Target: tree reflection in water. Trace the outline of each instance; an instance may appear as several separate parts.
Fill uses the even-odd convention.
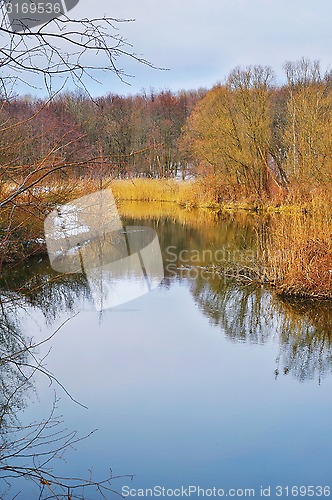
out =
[[[239,285],[232,280],[213,272],[205,272],[214,263],[203,259],[197,262],[197,251],[208,249],[227,249],[235,260],[243,256],[254,255],[256,246],[255,234],[265,233],[267,222],[255,217],[249,220],[236,218],[234,214],[221,220],[215,216],[208,221],[193,217],[183,222],[171,217],[164,216],[151,219],[149,214],[148,224],[156,229],[164,255],[165,271],[164,288],[171,288],[174,281],[182,280],[188,286],[196,304],[202,312],[230,341],[263,345],[273,338],[279,342],[279,353],[276,360],[276,366],[271,367],[277,377],[282,374],[291,375],[301,382],[310,379],[320,380],[332,371],[332,314],[330,302],[290,301],[277,296],[268,288]],[[31,347],[31,340],[26,337],[20,321],[22,309],[32,315],[38,311],[42,313],[51,326],[61,312],[72,316],[86,305],[90,308],[91,296],[84,274],[60,275],[49,269],[48,260],[31,260],[24,268],[15,268],[7,277],[3,277],[0,286],[1,295],[0,344],[0,408],[2,473],[8,473],[11,460],[19,450],[16,438],[9,435],[17,425],[16,414],[26,403],[33,390],[33,373],[41,366]],[[33,480],[47,486],[44,481],[56,481],[35,466],[28,471]],[[39,434],[42,425],[46,430],[58,423],[51,410],[51,415],[31,430]],[[142,218],[138,220],[130,219],[124,223],[142,226],[148,222]],[[182,250],[188,251],[185,255],[195,257],[186,261],[184,266],[179,256]],[[70,443],[76,440],[75,433],[61,436]],[[16,468],[16,474],[23,476],[27,474],[27,469]],[[30,449],[30,459],[34,458],[34,450]],[[227,260],[225,268],[233,263]],[[24,445],[29,445],[29,436]],[[172,252],[166,250],[171,246]]]
[[[227,338],[234,342],[244,342],[263,345],[273,337],[279,342],[280,350],[275,369],[277,377],[280,373],[292,375],[301,381],[308,379],[315,379],[319,381],[332,370],[332,346],[331,338],[332,314],[330,301],[291,301],[276,295],[270,290],[261,286],[248,286],[240,285],[224,276],[203,272],[191,273],[192,266],[187,270],[177,267],[172,268],[172,276],[166,275],[163,286],[170,287],[173,280],[183,279],[188,285],[196,303],[200,309],[210,320],[212,324],[219,325]],[[34,264],[30,263],[28,274],[20,273],[15,280],[11,282],[13,290],[20,290],[19,294],[6,288],[7,299],[11,297],[10,304],[4,300],[2,307],[2,343],[7,352],[14,352],[23,342],[15,315],[11,313],[11,319],[3,312],[11,309],[12,313],[22,307],[22,301],[12,300],[15,293],[24,298],[24,304],[41,310],[51,324],[60,310],[73,314],[81,308],[84,301],[90,304],[91,298],[86,279],[82,274],[59,276],[52,272],[46,264],[41,273],[35,274]],[[195,231],[191,231],[191,240],[197,246],[198,236]],[[174,242],[175,235],[173,227],[177,225],[172,221],[169,235]],[[181,226],[181,234],[187,231]],[[8,335],[9,328],[15,334]],[[200,240],[200,244],[204,247],[204,240]],[[185,238],[180,241],[185,245]],[[170,240],[165,239],[164,245]],[[234,230],[234,234],[240,234]]]
[[[291,375],[302,381],[309,379],[317,379],[320,383],[323,377],[332,372],[332,313],[330,301],[319,301],[289,300],[275,295],[272,291],[262,287],[240,286],[229,280],[212,277],[210,280],[204,279],[189,280],[191,291],[198,306],[214,325],[219,325],[227,338],[235,342],[245,342],[257,344],[265,344],[272,336],[278,339],[280,347],[280,353],[277,359],[276,376],[281,373]]]
[[[26,396],[31,388],[31,370],[28,370],[24,373],[20,367],[28,364],[27,343],[22,333],[18,318],[15,314],[16,306],[12,303],[5,306],[0,299],[1,314],[0,319],[0,430],[2,442],[4,440],[10,426],[14,424],[16,413],[24,407],[24,400]]]
[[[0,325],[0,462],[1,498],[17,498],[18,492],[14,489],[18,479],[29,479],[35,486],[34,491],[38,498],[72,498],[76,497],[85,498],[85,491],[96,494],[95,498],[104,498],[112,492],[117,493],[112,486],[112,481],[116,478],[110,469],[110,476],[96,482],[90,473],[87,479],[59,476],[54,470],[58,459],[62,457],[65,451],[89,436],[78,436],[76,429],[68,431],[57,411],[57,396],[54,392],[54,402],[44,419],[22,424],[17,415],[28,403],[34,390],[34,377],[37,372],[42,374],[71,397],[58,379],[45,366],[45,358],[40,358],[37,351],[41,344],[50,342],[62,325],[47,338],[36,344],[26,336],[25,327],[22,323],[23,311],[26,317],[40,311],[51,325],[60,312],[68,312],[68,318],[63,324],[73,317],[82,306],[82,301],[89,300],[89,293],[84,276],[56,276],[49,268],[38,265],[38,274],[32,260],[22,272],[16,272],[2,279],[0,286],[0,306],[1,310]],[[26,493],[27,487],[25,483],[18,487]]]
[[[283,317],[284,319],[280,337],[281,353],[281,357],[284,373],[291,373],[300,380],[318,378],[319,384],[323,377],[332,372],[332,310],[330,301],[326,301],[317,303],[314,301],[298,301],[282,300],[280,307],[282,307],[284,312]]]

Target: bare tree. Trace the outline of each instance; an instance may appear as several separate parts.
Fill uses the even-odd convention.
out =
[[[290,179],[294,182],[310,185],[329,185],[331,181],[331,155],[332,147],[331,128],[332,120],[331,116],[332,106],[332,99],[331,84],[327,73],[324,78],[318,61],[313,61],[304,58],[295,62],[287,62],[284,67],[288,84],[288,99],[286,113],[286,122],[284,138],[287,155],[285,163]]]
[[[119,25],[133,20],[126,19],[117,19],[104,16],[91,19],[84,18],[80,19],[71,18],[63,13],[58,17],[51,17],[39,26],[34,26],[33,19],[34,15],[32,11],[28,11],[25,18],[10,20],[8,16],[8,4],[12,10],[15,4],[11,0],[7,1],[1,0],[0,43],[0,66],[2,74],[0,78],[1,92],[6,95],[9,88],[15,80],[26,82],[30,74],[41,77],[49,92],[53,92],[54,79],[62,78],[62,85],[69,79],[74,85],[87,90],[87,79],[93,79],[101,71],[113,73],[123,80],[129,77],[120,65],[120,59],[128,58],[147,65],[153,67],[151,63],[134,53],[132,46],[124,38],[119,30]],[[38,5],[29,0],[26,4],[30,7]]]
[[[0,87],[1,105],[9,100],[16,82],[42,82],[52,99],[57,90],[70,82],[88,92],[87,83],[102,71],[111,72],[124,82],[128,76],[120,65],[124,57],[153,67],[149,62],[133,53],[132,47],[123,37],[118,29],[119,25],[130,20],[119,20],[108,17],[97,17],[93,19],[76,19],[63,15],[46,20],[43,24],[35,26],[28,12],[27,19],[21,19],[21,26],[15,25],[8,15],[8,2],[0,0],[1,13],[0,28]],[[2,378],[0,413],[0,478],[9,483],[16,478],[27,478],[34,482],[40,491],[40,498],[83,498],[86,489],[92,489],[104,498],[114,491],[111,482],[114,478],[111,471],[103,481],[97,481],[91,476],[87,479],[58,477],[54,472],[52,466],[54,459],[82,439],[75,431],[65,431],[61,418],[56,415],[56,398],[50,415],[41,421],[21,426],[14,416],[20,404],[20,394],[27,389],[36,372],[41,372],[53,382],[57,382],[56,378],[45,370],[43,363],[35,354],[36,344],[19,344],[11,348],[14,337],[13,331],[4,331],[0,323],[0,334],[5,334],[10,346],[3,344],[0,353],[0,364],[1,374],[5,374],[8,379]],[[30,218],[33,228],[42,224],[47,206],[41,207],[35,187],[49,175],[67,169],[97,162],[96,158],[78,158],[74,161],[54,153],[70,140],[70,131],[64,131],[60,138],[50,145],[42,156],[30,164],[26,173],[21,165],[9,164],[7,160],[1,161],[0,176],[0,256],[0,264],[7,247],[12,248],[15,241],[20,245],[27,243],[25,234]],[[8,137],[10,147],[15,150],[24,138],[20,131],[41,112],[48,102],[26,119],[9,122],[2,112],[4,107],[0,106],[0,131]],[[8,153],[7,141],[0,148],[2,154]]]
[[[36,191],[38,185],[46,179],[65,171],[76,169],[84,169],[88,164],[90,168],[97,168],[100,163],[110,163],[111,159],[80,152],[74,159],[62,154],[64,146],[73,143],[73,132],[77,143],[80,139],[81,135],[78,129],[65,130],[54,140],[45,141],[45,150],[41,156],[29,161],[27,165],[22,165],[21,160],[15,162],[15,151],[29,143],[33,149],[34,136],[27,137],[25,131],[31,123],[38,120],[38,115],[45,110],[58,92],[68,83],[89,92],[89,79],[95,80],[101,71],[106,71],[125,81],[128,76],[120,65],[125,58],[153,67],[151,63],[134,53],[132,46],[124,39],[119,30],[119,25],[131,21],[106,17],[96,17],[92,19],[76,19],[64,14],[53,16],[36,26],[33,19],[35,14],[30,10],[23,18],[11,19],[8,13],[18,4],[8,0],[0,0],[1,13],[0,30],[0,101],[0,129],[2,140],[0,148],[1,157],[0,166],[0,195],[1,225],[7,229],[1,237],[0,250],[2,255],[8,248],[12,248],[17,233],[21,242],[22,236],[22,219],[18,222],[17,212],[20,212],[34,221],[33,226],[38,227],[45,216],[45,211],[41,210],[42,205]],[[22,119],[8,118],[4,112],[4,105],[10,98],[16,82],[30,83],[42,84],[49,94],[49,100],[41,104],[39,109],[32,111],[29,117]],[[39,5],[29,0],[25,3],[19,2],[21,9]],[[40,131],[39,135],[44,137],[46,132]],[[25,238],[25,244],[31,237]]]

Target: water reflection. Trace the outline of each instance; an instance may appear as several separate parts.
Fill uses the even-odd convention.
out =
[[[285,301],[266,288],[240,285],[228,276],[232,266],[251,264],[257,256],[256,239],[268,231],[270,220],[254,216],[212,214],[208,212],[152,213],[152,208],[145,206],[137,218],[123,217],[122,224],[132,226],[150,226],[158,233],[165,267],[165,277],[159,290],[146,296],[137,307],[112,310],[101,317],[102,325],[99,329],[87,276],[83,274],[59,274],[50,268],[47,259],[39,257],[12,271],[0,280],[1,304],[0,336],[1,362],[1,427],[3,434],[0,450],[2,458],[9,442],[4,429],[12,427],[11,418],[27,403],[33,389],[16,365],[4,361],[30,344],[36,323],[45,325],[44,317],[51,333],[65,318],[87,309],[94,312],[78,315],[65,332],[52,338],[52,353],[56,374],[84,404],[89,405],[88,425],[93,427],[101,414],[101,437],[72,460],[79,473],[91,464],[90,457],[104,467],[111,455],[121,471],[147,474],[146,485],[152,480],[158,480],[161,471],[175,482],[190,470],[193,477],[206,482],[233,481],[232,488],[242,476],[244,486],[261,470],[258,480],[280,480],[266,474],[266,470],[277,471],[284,481],[301,471],[301,478],[314,468],[310,458],[316,449],[315,466],[317,481],[328,476],[329,452],[321,454],[330,420],[329,386],[327,381],[318,391],[315,385],[331,372],[332,360],[331,331],[332,314],[329,302]],[[65,411],[68,427],[82,425],[81,414],[74,405]],[[303,432],[311,436],[310,446],[303,448]],[[23,352],[14,360],[24,365],[27,355]],[[42,412],[46,412],[45,391],[38,386],[42,394]],[[25,411],[37,418],[35,404]],[[298,383],[314,379],[315,383],[300,387]],[[322,432],[314,434],[316,424]],[[23,488],[25,498],[37,498],[27,494]],[[132,459],[135,467],[127,465]],[[40,336],[48,334],[41,329]],[[225,272],[219,273],[220,264]]]
[[[1,313],[0,320],[0,428],[1,440],[5,442],[9,426],[14,424],[16,419],[16,413],[24,407],[26,402],[27,397],[32,386],[30,381],[31,369],[22,370],[22,366],[28,366],[28,340],[24,335],[17,314],[16,308],[12,303],[5,306],[0,300]],[[0,445],[0,450],[4,447]]]
[[[189,288],[195,302],[204,315],[208,317],[211,323],[219,327],[223,335],[233,342],[262,345],[275,338],[280,346],[280,354],[273,368],[278,376],[282,374],[292,375],[301,381],[314,378],[321,382],[322,377],[331,372],[332,366],[331,328],[332,318],[330,303],[290,302],[277,297],[272,291],[262,287],[242,286],[214,271],[214,257],[222,255],[222,264],[227,268],[235,261],[256,258],[256,235],[265,231],[268,222],[255,216],[239,217],[233,214],[220,216],[212,215],[209,219],[201,214],[188,216],[185,223],[174,216],[161,215],[153,218],[149,215],[133,220],[124,216],[123,223],[127,225],[149,226],[155,229],[158,235],[165,265],[165,277],[161,286],[169,289],[174,281],[180,281]],[[5,314],[8,307],[15,308],[15,301],[8,302],[8,297],[24,297],[25,303],[40,310],[51,323],[60,310],[74,312],[90,307],[92,298],[86,278],[83,274],[60,275],[51,270],[45,258],[43,261],[33,260],[24,268],[2,282],[3,297],[2,308]],[[2,332],[6,330],[5,321],[2,325]],[[20,308],[22,304],[19,300],[16,307]]]
[[[139,297],[157,287],[164,276],[163,271],[163,266],[158,239],[153,229],[146,227],[129,227],[123,226],[111,190],[107,189],[75,199],[52,211],[47,217],[44,224],[47,249],[52,268],[59,272],[70,273],[83,273],[87,277],[96,309],[100,311],[122,304]]]
[[[275,325],[273,305],[271,306],[272,298],[271,294],[262,288],[253,288],[249,286],[239,286],[230,281],[213,279],[210,281],[206,280],[200,283],[198,279],[192,289],[193,296],[200,308],[211,320],[214,325],[219,325],[227,338],[235,342],[245,342],[257,344],[264,344],[269,340],[272,334],[272,325]]]
[[[86,278],[83,274],[58,274],[50,267],[48,257],[34,257],[21,266],[14,269],[1,277],[0,283],[1,303],[3,313],[9,311],[15,312],[18,318],[22,309],[31,308],[41,312],[50,326],[62,312],[75,313],[86,304],[91,304],[91,293]],[[23,332],[27,334],[30,332]]]
[[[296,301],[279,301],[279,307],[282,308],[282,328],[280,336],[280,358],[282,369],[284,374],[290,373],[298,379],[302,381],[309,379],[317,379],[320,383],[322,378],[332,371],[332,313],[330,301],[322,302],[318,305],[313,301]]]
[[[193,295],[198,306],[214,325],[218,325],[230,341],[263,344],[274,338],[278,341],[280,348],[280,353],[276,361],[275,373],[277,378],[280,374],[293,376],[301,381],[315,379],[321,382],[322,378],[332,371],[332,317],[331,304],[327,302],[290,301],[278,297],[271,291],[261,287],[241,286],[220,279],[212,278],[208,280],[187,280]]]

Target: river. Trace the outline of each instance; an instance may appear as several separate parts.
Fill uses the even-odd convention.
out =
[[[332,441],[332,381],[331,308],[328,302],[287,301],[276,296],[273,290],[233,280],[232,273],[252,263],[257,252],[257,234],[265,232],[270,222],[255,214],[213,214],[206,212],[160,210],[138,204],[122,208],[122,221],[129,226],[149,226],[157,232],[163,257],[165,277],[157,287],[133,300],[102,311],[96,311],[86,275],[73,274],[60,276],[51,269],[47,257],[37,257],[15,269],[2,282],[2,350],[17,349],[8,338],[37,344],[59,329],[51,339],[35,348],[34,352],[42,367],[16,395],[12,404],[22,426],[45,420],[55,404],[55,416],[61,415],[61,427],[84,436],[96,429],[94,433],[67,450],[62,459],[54,458],[49,465],[58,476],[87,478],[91,469],[96,482],[106,477],[111,467],[113,475],[134,475],[112,480],[112,488],[123,494],[140,495],[142,489],[152,489],[167,496],[254,496],[284,497],[289,496],[328,496],[331,479]],[[41,482],[13,479],[10,488],[2,481],[2,498],[37,499]],[[20,384],[20,377],[3,366],[2,391],[9,394]],[[101,498],[95,488],[83,498]],[[11,459],[7,462],[28,464],[29,458]],[[46,369],[54,375],[53,383],[45,374]],[[109,491],[105,498],[114,498]]]

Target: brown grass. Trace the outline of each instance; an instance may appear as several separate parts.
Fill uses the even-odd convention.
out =
[[[310,213],[299,213],[291,215],[282,214],[274,220],[262,252],[264,268],[263,277],[275,286],[278,293],[288,295],[317,298],[332,298],[332,213],[329,207],[325,205],[319,209],[313,206]]]
[[[54,182],[27,192],[15,199],[15,205],[10,204],[0,212],[0,226],[2,230],[0,267],[2,262],[19,260],[27,254],[27,249],[31,252],[38,252],[38,247],[26,245],[33,240],[43,237],[43,222],[47,214],[57,205],[98,190],[110,187],[118,203],[121,212],[128,215],[133,213],[139,217],[152,216],[157,204],[158,210],[178,218],[185,224],[190,220],[196,219],[203,223],[209,223],[211,211],[188,210],[200,207],[239,211],[238,208],[261,210],[265,213],[271,212],[272,221],[267,234],[259,243],[261,247],[261,260],[254,272],[260,281],[274,284],[278,293],[286,295],[325,298],[332,298],[332,188],[308,189],[295,189],[287,193],[284,198],[284,204],[276,203],[272,200],[259,205],[255,199],[245,199],[240,192],[240,202],[225,202],[226,196],[230,199],[237,194],[226,187],[216,186],[216,179],[202,178],[183,182],[164,179],[133,179],[121,180],[103,179],[102,183],[97,180],[76,180],[72,179],[65,183]],[[1,184],[1,198],[6,197],[13,186]],[[147,202],[143,205],[132,207],[134,201]]]
[[[199,182],[191,180],[180,182],[173,179],[128,179],[126,180],[118,180],[111,182],[112,191],[116,199],[121,200],[159,202],[177,203],[181,206],[190,208],[201,207],[212,207],[215,203],[213,197],[203,189]]]

